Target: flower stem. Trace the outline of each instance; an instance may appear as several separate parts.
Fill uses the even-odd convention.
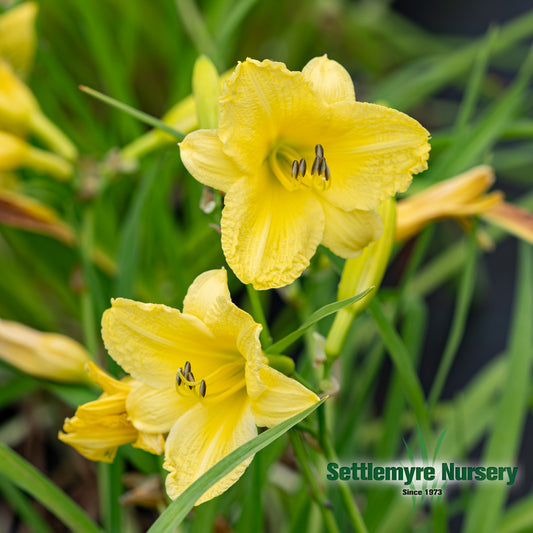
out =
[[[355,533],[368,533],[368,532],[361,513],[351,493],[348,485],[342,482],[338,484],[342,502]],[[325,408],[321,407],[317,411],[319,423],[319,439],[326,458],[329,462],[338,462],[337,456],[330,439],[325,417]]]
[[[272,338],[270,332],[263,309],[258,293],[251,284],[246,285],[246,286],[252,309],[252,313],[255,319],[261,324],[263,328],[261,332],[260,337],[263,349],[265,349],[272,344]]]
[[[76,158],[78,153],[76,148],[67,136],[40,111],[34,113],[30,116],[30,120],[32,131],[54,151],[66,159],[72,161]]]
[[[305,451],[301,436],[292,430],[289,434],[290,440],[304,477],[308,485],[313,498],[319,507],[323,517],[326,529],[330,533],[339,533],[339,529],[329,501],[324,496],[323,492],[317,484],[316,477],[311,470],[308,457]]]

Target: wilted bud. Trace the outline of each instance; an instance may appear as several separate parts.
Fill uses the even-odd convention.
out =
[[[210,59],[202,54],[196,61],[194,66],[192,79],[193,93],[196,105],[196,111],[198,119],[198,124],[200,129],[215,129],[218,127],[219,115],[219,101],[221,90],[218,71]]]
[[[338,300],[342,300],[356,295],[372,287],[374,288],[361,299],[337,312],[333,325],[329,333],[326,345],[326,353],[329,358],[335,358],[339,354],[350,326],[354,318],[365,311],[378,289],[386,270],[394,241],[396,213],[396,202],[394,198],[390,198],[382,203],[378,208],[383,221],[383,233],[381,237],[366,247],[359,257],[346,260],[338,290]]]
[[[74,233],[71,228],[61,221],[57,213],[48,206],[34,199],[6,189],[2,186],[0,181],[0,224],[22,229],[51,236],[70,246],[74,243]]]
[[[506,202],[501,202],[481,215],[483,219],[532,244],[533,244],[533,215],[522,208]]]
[[[38,103],[31,91],[16,75],[6,61],[0,59],[0,128],[19,135],[24,135],[30,131],[39,137],[53,150],[67,159],[72,160],[77,156],[77,150],[65,136],[41,111]]]
[[[83,367],[90,359],[89,355],[82,345],[70,338],[61,334],[40,332],[25,325],[15,322],[0,320],[0,358],[17,368],[33,376],[61,382],[84,383],[88,381]]]
[[[97,400],[82,405],[77,409],[74,417],[65,419],[63,432],[59,432],[58,438],[76,449],[81,454],[92,461],[112,462],[116,454],[118,446],[130,443],[151,453],[161,454],[164,447],[164,440],[161,434],[151,434],[138,431],[131,423],[126,408],[126,403],[129,393],[138,382],[129,377],[119,381],[111,377],[93,363],[87,363],[86,370],[90,380],[99,385],[104,392]]]
[[[420,232],[424,227],[435,221],[447,218],[465,219],[466,217],[481,214],[491,210],[503,201],[503,193],[496,191],[488,194],[484,194],[494,182],[494,173],[491,167],[484,165],[475,167],[464,173],[438,183],[404,200],[397,203],[396,241],[401,241],[405,240]]]
[[[36,43],[35,21],[38,10],[38,5],[34,2],[24,2],[6,12],[0,16],[0,58],[3,58],[10,63],[14,70],[21,76],[25,77],[31,69],[35,55]]]
[[[20,138],[4,131],[0,131],[0,172],[14,170],[18,168],[28,168],[42,172],[56,179],[63,180],[71,179],[73,173],[73,169],[71,164],[60,156],[33,147]]]

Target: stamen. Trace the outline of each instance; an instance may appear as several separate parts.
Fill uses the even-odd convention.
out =
[[[325,164],[325,170],[324,177],[326,181],[329,181],[331,176],[330,170],[327,164]]]
[[[320,163],[318,169],[318,174],[320,175],[325,173],[326,165],[327,167],[325,158],[321,158]]]
[[[176,378],[176,384],[178,388],[181,385],[182,381],[180,374],[182,373],[182,369],[181,367],[177,369]]]
[[[190,372],[185,376],[188,382],[193,384],[195,383],[195,379],[193,374],[191,373],[193,372]],[[193,386],[194,385],[189,385],[189,389],[192,390]]]
[[[189,361],[186,361],[186,362],[183,369],[183,373],[186,377],[191,371],[191,365]]]
[[[315,150],[316,156],[318,159],[322,159],[324,156],[324,152],[323,147],[320,143],[315,146]]]
[[[297,160],[294,160],[292,164],[292,169],[291,174],[293,178],[296,178],[298,174],[299,170],[299,165]]]
[[[302,158],[299,163],[298,167],[298,171],[301,176],[304,177],[306,173],[307,165],[305,159]],[[293,173],[294,171],[294,163],[293,165]]]
[[[320,159],[316,156],[312,166],[311,175],[314,175],[317,171],[320,163]]]
[[[202,397],[205,397],[206,393],[206,385],[205,380],[202,380],[199,387],[199,392]]]

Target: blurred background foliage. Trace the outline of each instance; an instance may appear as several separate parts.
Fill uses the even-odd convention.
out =
[[[321,0],[269,1],[111,0],[107,1],[39,0],[38,47],[29,83],[43,110],[73,141],[80,153],[73,182],[59,182],[28,169],[2,179],[0,186],[34,198],[53,208],[76,236],[69,246],[51,237],[0,225],[0,316],[43,330],[63,332],[83,342],[100,362],[107,365],[99,334],[100,317],[111,297],[122,296],[180,307],[187,287],[200,272],[225,265],[217,229],[221,204],[210,216],[198,209],[203,188],[184,171],[175,141],[145,156],[126,173],[118,151],[149,129],[133,118],[78,91],[80,83],[158,117],[191,92],[192,66],[200,52],[210,56],[222,73],[247,57],[282,61],[299,71],[311,57],[325,53],[345,66],[354,78],[357,99],[385,104],[413,115],[433,134],[429,170],[415,179],[411,193],[481,163],[492,164],[507,198],[532,210],[533,126],[531,89],[533,13],[519,6],[515,18],[489,21],[476,35],[454,34],[454,22],[466,17],[461,10],[441,34],[402,15],[400,9],[423,19],[425,11],[414,10],[408,2]],[[479,228],[497,247],[487,255],[454,222],[443,222],[397,248],[380,297],[408,347],[424,390],[430,394],[445,345],[452,337],[450,378],[430,415],[436,436],[448,429],[442,452],[458,461],[479,460],[506,415],[498,414],[511,344],[509,338],[512,296],[528,285],[527,273],[515,278],[516,243],[498,230],[481,224]],[[20,452],[111,530],[119,523],[123,531],[143,531],[156,515],[153,508],[98,509],[94,467],[55,439],[63,420],[80,401],[92,396],[88,390],[38,381],[3,365],[0,369],[1,440]],[[404,455],[402,437],[412,434],[415,422],[371,317],[364,315],[353,326],[337,371],[340,398],[330,402],[339,455],[349,462],[363,456],[390,461]],[[184,526],[185,531],[207,531],[213,522],[219,531],[321,531],[315,504],[295,476],[293,459],[283,439],[260,453],[237,487],[197,510]],[[399,490],[353,487],[370,532],[418,531],[478,531],[475,520],[485,501],[466,485],[450,491],[440,504],[413,510],[410,500],[398,497]],[[313,310],[335,299],[341,262],[320,251],[305,276],[286,289],[261,294],[275,340],[296,328]],[[507,533],[533,530],[531,414],[528,425],[515,428],[509,463],[521,448],[519,484],[511,492],[511,500],[522,499],[507,511],[498,512],[491,530]],[[36,519],[23,495],[3,480],[0,488],[10,505],[1,504],[0,527],[6,531],[23,531],[42,515],[55,532],[64,529],[41,508]],[[123,494],[124,469],[149,473],[160,468],[153,458],[127,447],[110,471],[112,489],[99,497]],[[293,354],[299,357],[299,373],[317,384],[319,378],[312,364],[318,347],[311,332]],[[527,360],[532,334],[522,324],[519,334],[526,335],[514,350]],[[249,309],[245,290],[233,277],[229,282],[235,301]],[[325,482],[324,465],[313,454],[319,483]],[[332,321],[324,320],[315,328],[325,336]],[[334,510],[340,496],[328,486]],[[339,524],[347,529],[346,517],[339,511]],[[518,415],[526,421],[525,408]]]

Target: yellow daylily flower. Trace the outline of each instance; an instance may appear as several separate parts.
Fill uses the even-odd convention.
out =
[[[132,424],[126,411],[126,401],[136,382],[129,377],[119,381],[111,377],[93,363],[87,363],[86,368],[87,374],[91,380],[100,386],[104,392],[97,400],[84,404],[77,409],[74,417],[65,419],[64,432],[59,431],[58,438],[76,449],[81,454],[92,461],[112,462],[120,445],[131,443],[135,447],[141,448],[151,453],[162,454],[164,443],[164,439],[161,434],[139,432]]]
[[[487,213],[503,202],[503,193],[499,191],[484,194],[495,181],[493,168],[482,164],[452,178],[440,182],[412,196],[397,203],[396,241],[406,240],[419,232],[427,225],[435,221],[447,218],[465,219],[470,216]]]
[[[220,102],[219,129],[193,131],[180,144],[182,162],[197,181],[226,193],[221,223],[223,249],[227,262],[241,281],[262,289],[285,286],[295,280],[307,266],[318,245],[322,244],[343,258],[357,257],[364,247],[378,238],[382,230],[381,220],[376,208],[385,199],[407,189],[414,174],[426,169],[429,149],[428,132],[415,120],[398,111],[374,104],[356,102],[352,80],[343,66],[324,57],[313,58],[300,72],[289,71],[283,63],[248,59],[238,65],[224,87]]]
[[[5,58],[20,75],[27,75],[32,66],[36,47],[36,42],[35,21],[38,10],[38,5],[34,2],[25,2],[14,7],[0,16],[0,58]]]
[[[88,380],[83,367],[90,359],[89,355],[83,346],[74,340],[62,334],[41,332],[18,322],[0,320],[0,358],[22,371],[36,377],[62,382],[84,383]]]
[[[207,271],[197,277],[187,292],[182,312],[164,305],[141,303],[125,299],[116,299],[104,314],[102,322],[102,335],[109,354],[130,374],[141,383],[132,390],[127,399],[126,407],[132,424],[140,431],[169,433],[165,446],[166,489],[171,498],[176,498],[195,480],[233,450],[257,435],[257,426],[272,426],[294,415],[318,401],[317,396],[298,382],[269,367],[259,341],[260,326],[245,312],[232,303],[227,285],[227,275],[224,269]],[[219,495],[237,481],[251,461],[251,457],[211,488],[197,501],[197,505]]]

